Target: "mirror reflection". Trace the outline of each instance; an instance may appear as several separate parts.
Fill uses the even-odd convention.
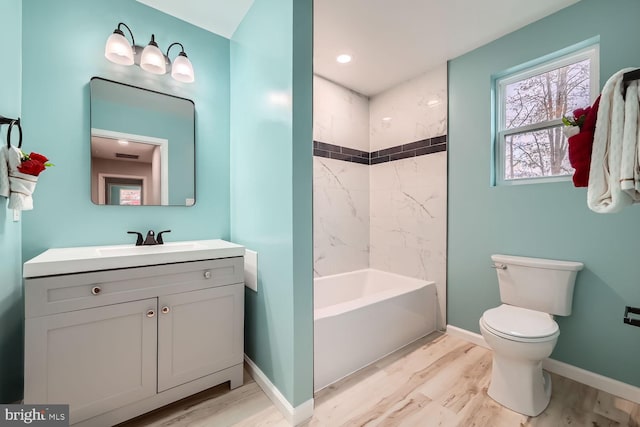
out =
[[[195,143],[194,139],[195,119],[194,103],[189,100],[94,77],[91,81],[91,158],[92,202],[101,205],[175,205],[190,206],[195,203]]]

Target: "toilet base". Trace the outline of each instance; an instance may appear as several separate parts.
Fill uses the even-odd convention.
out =
[[[542,361],[536,362],[529,360],[517,360],[501,357],[494,352],[491,383],[488,390],[488,395],[499,404],[521,414],[532,416],[537,416],[545,410],[550,400],[552,387],[549,373],[542,370]]]

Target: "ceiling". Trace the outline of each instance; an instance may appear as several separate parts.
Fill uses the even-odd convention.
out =
[[[252,5],[255,0],[184,0],[180,1],[172,0],[136,0],[142,3],[197,26],[227,38],[231,38],[236,29]]]
[[[448,60],[472,50],[572,4],[580,0],[314,0],[314,71],[321,76],[368,96],[374,95],[397,84],[443,64]],[[254,0],[184,0],[180,2],[173,0],[137,0],[143,3],[230,39]],[[340,53],[350,53],[354,59],[348,64],[338,64],[335,59]]]
[[[96,136],[91,136],[91,158],[101,158],[109,160],[128,161],[152,163],[153,159],[153,153],[156,147],[155,145],[114,139]],[[116,153],[139,157],[137,159],[117,158]]]

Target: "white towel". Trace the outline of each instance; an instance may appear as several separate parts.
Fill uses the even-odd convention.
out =
[[[622,153],[621,159],[620,182],[621,189],[627,193],[635,203],[640,201],[640,192],[636,191],[638,163],[638,157],[637,153],[638,147],[638,124],[640,120],[640,108],[638,94],[638,81],[632,81],[627,88],[625,98],[624,125],[623,130]]]
[[[629,194],[623,191],[620,185],[620,175],[622,154],[624,119],[623,74],[636,68],[629,68],[621,70],[612,76],[606,83],[603,89],[598,113],[593,145],[587,196],[587,202],[590,209],[599,213],[612,213],[620,211],[624,207],[630,205],[633,201]]]
[[[38,179],[36,176],[24,174],[18,171],[17,167],[19,166],[22,160],[22,156],[20,150],[15,147],[8,148],[8,163],[10,187],[10,194],[8,208],[22,211],[33,209],[33,203],[32,194],[35,188]]]
[[[5,197],[9,197],[10,189],[9,177],[8,172],[8,149],[6,145],[3,145],[0,149],[0,196]]]

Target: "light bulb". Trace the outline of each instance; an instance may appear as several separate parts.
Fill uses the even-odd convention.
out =
[[[112,62],[122,65],[133,65],[134,63],[133,49],[131,45],[120,30],[116,30],[113,34],[110,35],[105,46],[105,57]]]
[[[193,67],[190,61],[184,52],[181,52],[175,59],[172,65],[172,69],[171,74],[174,79],[178,81],[189,83],[193,82],[195,79]]]
[[[141,56],[140,63],[141,68],[153,74],[166,74],[166,66],[165,57],[158,47],[153,34],[150,43],[143,49]]]

